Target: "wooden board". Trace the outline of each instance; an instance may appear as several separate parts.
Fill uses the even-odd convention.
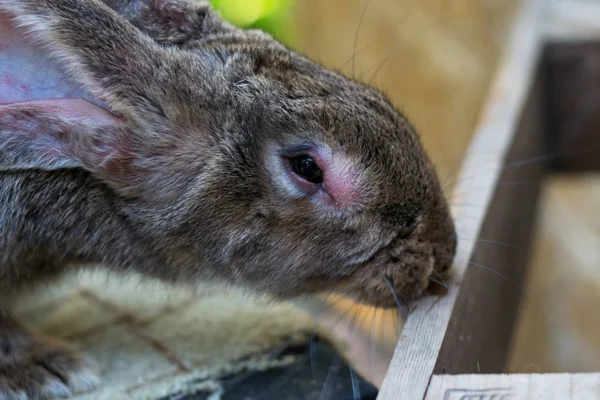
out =
[[[462,375],[437,375],[433,377],[425,399],[430,400],[587,400],[600,399],[600,373],[584,374],[502,374],[486,375],[482,374]]]

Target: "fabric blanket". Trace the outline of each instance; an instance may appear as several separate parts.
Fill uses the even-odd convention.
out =
[[[316,328],[312,317],[292,304],[278,303],[212,285],[195,292],[172,288],[134,276],[126,278],[93,272],[70,277],[23,300],[17,309],[18,315],[28,324],[39,331],[74,344],[98,363],[103,384],[95,391],[75,396],[79,400],[162,399],[181,399],[195,393],[190,399],[231,399],[243,397],[223,396],[228,388],[235,388],[237,383],[259,376],[263,371],[292,369],[282,374],[262,377],[261,390],[277,393],[278,388],[268,386],[287,384],[286,380],[296,377],[295,390],[299,390],[298,379],[308,381],[312,379],[315,399],[319,398],[324,390],[330,390],[331,369],[348,382],[340,388],[355,398],[356,390],[362,388],[362,393],[373,392],[374,388],[350,375],[350,370],[340,373],[342,360],[333,353],[327,361],[308,353],[320,347],[308,345]],[[327,367],[319,378],[302,376],[302,369],[316,369],[319,362]],[[308,394],[297,393],[283,398],[314,398]],[[339,399],[331,394],[324,398]],[[256,398],[264,398],[258,392]]]

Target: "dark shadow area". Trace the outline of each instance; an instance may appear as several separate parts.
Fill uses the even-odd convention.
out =
[[[315,341],[311,350],[310,344],[290,346],[278,354],[277,359],[292,356],[297,357],[296,361],[287,366],[269,368],[263,371],[249,373],[245,370],[235,374],[222,375],[218,380],[223,388],[223,393],[216,397],[222,400],[375,400],[378,393],[376,388],[362,379],[356,374],[351,372],[350,368],[328,343],[320,341]],[[175,395],[159,400],[212,400],[211,396],[215,395],[215,391],[206,390],[190,395]]]

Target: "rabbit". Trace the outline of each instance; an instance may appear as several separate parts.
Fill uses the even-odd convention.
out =
[[[448,273],[457,248],[455,228],[441,184],[413,126],[381,91],[332,71],[285,47],[262,31],[240,29],[224,21],[206,2],[183,0],[0,0],[0,13],[27,32],[29,42],[38,44],[92,99],[74,98],[38,99],[0,105],[0,369],[0,398],[53,398],[90,390],[99,384],[93,363],[66,344],[30,331],[11,314],[11,305],[22,292],[74,270],[99,265],[122,274],[131,271],[179,285],[192,286],[201,282],[222,283],[284,300],[324,293],[339,293],[363,303],[388,308],[420,297],[436,274]]]

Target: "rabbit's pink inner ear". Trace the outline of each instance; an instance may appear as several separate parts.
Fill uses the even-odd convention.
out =
[[[59,67],[55,62],[46,56],[46,52],[41,50],[38,44],[30,40],[27,30],[23,27],[16,27],[10,17],[0,11],[0,104],[12,103],[37,99],[54,98],[73,98],[86,97],[85,93],[78,84],[65,75],[64,68]]]

